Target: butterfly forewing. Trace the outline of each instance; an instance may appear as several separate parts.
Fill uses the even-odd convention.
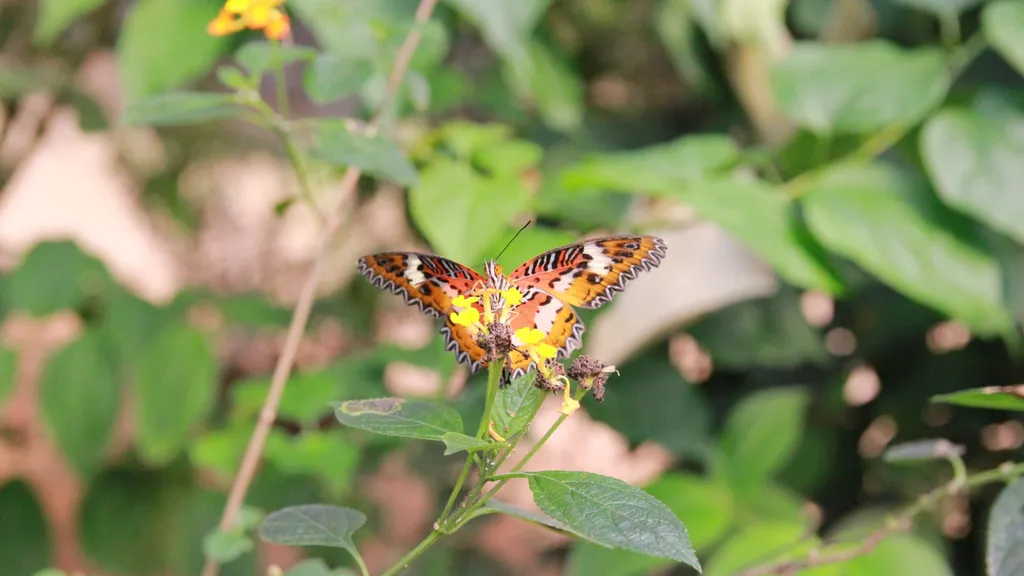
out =
[[[569,305],[590,308],[597,308],[608,302],[615,293],[622,291],[626,283],[642,272],[658,266],[665,254],[666,246],[661,238],[637,235],[604,237],[554,249],[534,258],[515,269],[510,277],[521,289],[536,288],[556,297]]]
[[[452,311],[451,300],[460,294],[464,294],[482,285],[485,281],[483,277],[473,270],[456,262],[434,255],[409,252],[384,252],[362,257],[358,263],[358,270],[375,286],[402,296],[406,304],[413,305],[429,315],[436,317],[445,317]]]

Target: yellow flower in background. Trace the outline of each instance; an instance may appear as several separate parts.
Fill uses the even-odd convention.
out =
[[[279,7],[283,4],[284,0],[227,0],[217,17],[208,24],[207,32],[215,36],[222,36],[234,33],[246,28],[254,30],[263,30],[267,38],[278,40],[285,38],[290,35],[290,25],[288,17]]]

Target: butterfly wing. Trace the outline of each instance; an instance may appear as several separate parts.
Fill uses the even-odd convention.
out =
[[[524,293],[523,302],[513,310],[509,328],[514,332],[523,327],[536,328],[547,334],[542,341],[557,348],[556,360],[566,358],[575,350],[581,347],[584,325],[571,305],[541,290],[529,289]],[[531,359],[516,350],[511,350],[506,366],[513,378],[521,377],[531,365]]]
[[[452,311],[451,300],[460,294],[464,294],[485,282],[484,278],[473,270],[456,262],[434,255],[409,252],[384,252],[361,257],[358,263],[358,269],[374,286],[402,296],[406,304],[415,306],[423,312],[434,317],[445,317]]]
[[[636,235],[605,237],[557,248],[539,255],[515,269],[510,276],[520,289],[537,289],[554,296],[569,305],[587,308],[598,308],[607,302],[642,271],[650,270],[658,266],[664,257],[667,248],[663,240],[657,237]]]

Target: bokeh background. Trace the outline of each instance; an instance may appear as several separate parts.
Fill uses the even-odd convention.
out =
[[[601,405],[588,398],[528,467],[601,472],[647,488],[681,516],[708,574],[724,576],[806,539],[877,526],[887,511],[950,479],[947,463],[893,464],[879,458],[895,442],[942,437],[965,446],[969,471],[1020,458],[1024,428],[1012,412],[978,410],[929,402],[937,393],[1020,382],[1024,217],[1024,90],[1024,14],[1013,1],[929,0],[444,0],[439,4],[385,123],[400,156],[382,156],[351,195],[339,186],[344,154],[308,162],[317,206],[342,205],[343,225],[332,241],[310,324],[248,505],[267,511],[291,504],[330,502],[365,510],[370,520],[355,537],[373,573],[387,567],[428,532],[462,462],[432,444],[371,437],[336,424],[327,402],[390,395],[448,398],[473,423],[482,405],[483,382],[444,353],[434,322],[356,275],[355,258],[377,250],[414,249],[435,252],[475,267],[495,256],[523,223],[533,220],[499,259],[507,267],[575,239],[629,231],[657,234],[669,243],[668,258],[601,310],[586,313],[585,351],[619,367]],[[257,31],[213,38],[205,28],[221,6],[214,0],[3,0],[0,17],[0,575],[24,576],[48,567],[91,574],[199,574],[204,537],[214,528],[269,383],[295,300],[319,242],[319,222],[273,132],[238,120],[159,128],[124,121],[126,108],[172,89],[230,92],[222,83],[239,47],[264,40]],[[287,0],[295,46],[316,49],[286,66],[285,83],[292,119],[366,118],[380,100],[394,54],[410,27],[417,0]],[[688,567],[577,542],[513,518],[489,516],[442,543],[409,571],[421,575],[693,574]],[[985,524],[997,486],[945,500],[914,527],[856,560],[801,575],[984,574]],[[259,544],[220,573],[254,574],[309,558],[348,567],[344,553]],[[528,447],[557,416],[558,397],[549,400],[522,445]],[[500,498],[532,509],[527,487],[512,483]],[[271,106],[280,101],[270,74],[259,89]]]

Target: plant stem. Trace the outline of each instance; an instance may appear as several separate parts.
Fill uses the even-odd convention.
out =
[[[277,101],[277,107],[278,113],[282,118],[287,119],[290,117],[290,107],[287,92],[287,85],[283,57],[280,46],[280,42],[276,40],[270,40],[275,61],[275,78]]]
[[[821,552],[821,547],[814,548],[802,559],[784,561],[758,566],[739,572],[736,576],[765,576],[795,574],[814,567],[844,562],[871,552],[884,540],[894,534],[909,530],[914,519],[923,512],[934,507],[946,496],[957,494],[991,483],[1008,480],[1024,474],[1024,463],[1006,463],[996,468],[964,477],[957,471],[952,479],[941,486],[921,496],[898,512],[888,517],[882,527],[864,536],[856,546],[830,552]]]
[[[352,556],[356,562],[359,568],[360,572],[362,576],[370,576],[369,571],[361,555],[357,553],[353,553]]]
[[[406,569],[409,565],[423,554],[440,539],[443,533],[437,530],[432,530],[416,547],[409,552],[393,566],[379,576],[394,576]]]
[[[233,526],[236,517],[255,475],[281,399],[309,318],[330,244],[341,223],[342,217],[339,203],[328,214],[316,254],[295,306],[281,354],[275,366],[267,396],[261,409],[258,420],[229,493],[218,528],[223,531]],[[438,0],[421,0],[415,14],[416,25],[408,34],[399,51],[391,71],[385,100],[391,101],[402,79],[422,36],[422,26],[429,20]],[[340,198],[347,198],[354,189],[361,175],[361,168],[350,166],[343,177],[340,187],[343,193]],[[203,576],[216,576],[219,565],[216,561],[208,560],[202,572]],[[377,126],[380,120],[378,113],[370,120],[370,126]],[[304,162],[294,168],[305,173]]]

